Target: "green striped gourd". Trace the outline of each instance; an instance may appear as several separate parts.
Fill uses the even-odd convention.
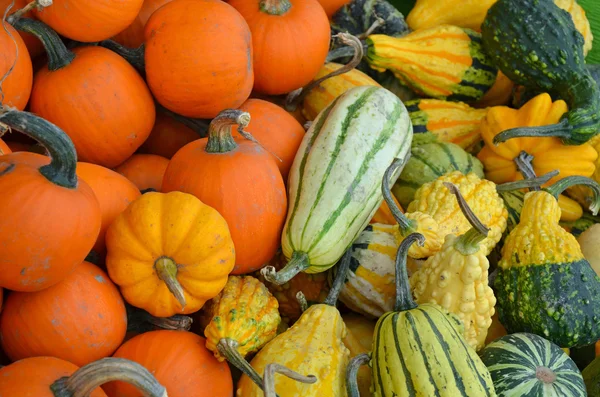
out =
[[[349,397],[358,397],[356,373],[360,365],[370,362],[372,370],[372,381],[373,397],[407,397],[428,396],[451,397],[477,397],[496,396],[490,374],[474,349],[467,344],[463,336],[464,328],[458,317],[449,313],[436,304],[429,303],[417,305],[412,298],[408,281],[406,265],[406,258],[409,246],[417,240],[421,246],[424,242],[424,236],[415,233],[408,236],[400,245],[396,261],[396,271],[398,275],[396,283],[397,293],[394,311],[384,314],[377,322],[370,358],[367,354],[357,356],[349,363],[347,385]]]
[[[424,184],[435,180],[448,172],[459,171],[465,174],[472,172],[482,179],[484,178],[483,166],[479,160],[464,150],[460,146],[447,142],[434,142],[411,147],[411,156],[397,181],[392,189],[394,195],[403,208],[407,208],[410,203],[414,198],[416,191]]]
[[[289,261],[285,268],[276,273],[273,267],[267,266],[261,270],[266,280],[278,284],[284,283],[301,271],[312,273],[324,272],[335,264],[367,225],[383,201],[381,184],[384,173],[396,157],[404,161],[412,143],[412,126],[405,107],[398,97],[383,87],[359,86],[346,91],[320,113],[307,132],[300,146],[290,171],[288,183],[288,213],[282,235],[282,250]],[[398,171],[394,176],[394,182],[398,175]]]
[[[370,35],[366,40],[368,47],[366,60],[373,69],[380,71],[390,70],[403,83],[423,97],[469,102],[480,100],[494,84],[497,76],[497,70],[482,49],[480,34],[469,29],[448,25],[419,30],[397,38],[379,34]]]
[[[553,343],[537,335],[528,333],[514,333],[499,338],[487,345],[480,353],[482,360],[490,372],[497,395],[501,397],[580,397],[587,395],[583,378],[575,362],[559,347]]]

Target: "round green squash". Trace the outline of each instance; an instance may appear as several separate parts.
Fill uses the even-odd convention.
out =
[[[404,209],[413,201],[416,190],[424,184],[435,180],[446,173],[454,171],[459,171],[465,174],[472,172],[476,174],[479,178],[484,178],[483,166],[481,162],[476,158],[457,145],[449,142],[439,142],[435,141],[411,147],[411,156],[394,186],[392,192]]]
[[[481,357],[491,374],[497,397],[582,397],[587,395],[583,378],[578,368],[571,358],[557,345],[537,335],[528,333],[514,333],[499,338],[487,345],[480,353]]]

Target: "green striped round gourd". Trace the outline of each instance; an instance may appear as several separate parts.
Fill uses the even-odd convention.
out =
[[[394,195],[402,206],[406,209],[414,197],[415,193],[419,187],[426,183],[434,181],[439,177],[449,172],[455,171],[459,171],[465,174],[472,172],[482,179],[484,178],[483,165],[479,160],[464,150],[460,146],[446,142],[433,142],[417,146],[413,146],[411,150],[411,156],[398,179],[392,189]]]
[[[261,270],[268,281],[283,284],[299,272],[316,273],[325,271],[334,265],[367,225],[383,201],[381,186],[383,175],[395,158],[405,160],[411,145],[412,137],[412,125],[405,107],[398,97],[385,88],[369,86],[359,86],[346,91],[319,114],[307,132],[300,146],[289,174],[288,187],[288,212],[282,235],[282,248],[285,255],[290,261],[280,272],[274,273],[274,268],[266,267]],[[398,176],[398,172],[393,177],[394,183]]]
[[[577,397],[587,396],[586,390],[582,375],[573,360],[559,347],[553,343],[537,335],[528,333],[514,333],[499,338],[489,344],[480,352],[482,360],[488,368],[492,377],[497,395],[501,397]]]

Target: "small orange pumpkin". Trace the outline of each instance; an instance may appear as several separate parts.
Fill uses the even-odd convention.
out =
[[[176,152],[188,143],[201,138],[200,135],[193,130],[162,111],[157,111],[156,120],[153,128],[148,138],[140,148],[140,153],[152,154],[164,157],[170,160]]]
[[[350,0],[318,0],[321,5],[324,9],[328,17],[330,18],[342,7],[346,4],[350,2]]]
[[[32,59],[37,57],[43,53],[44,49],[42,43],[34,36],[28,33],[23,32],[19,32],[19,34],[23,40],[27,48]],[[15,12],[25,7],[29,2],[28,0],[0,0],[0,15],[4,15],[7,8],[12,5],[12,7],[7,16],[11,15]],[[30,11],[22,15],[25,17],[31,18],[34,14]]]
[[[0,78],[6,75],[12,67],[13,68],[1,85],[0,104],[6,106],[13,107],[19,110],[23,110],[27,104],[31,94],[33,77],[33,69],[31,59],[27,48],[22,38],[12,26],[3,21],[0,30]]]
[[[137,186],[140,191],[145,191],[149,189],[157,191],[161,191],[163,177],[170,160],[160,156],[151,154],[134,154],[122,164],[115,168],[115,171],[124,176]]]
[[[127,47],[133,48],[137,48],[144,43],[144,29],[148,20],[157,9],[174,0],[143,0],[142,6],[137,16],[127,28],[113,37],[115,41]]]

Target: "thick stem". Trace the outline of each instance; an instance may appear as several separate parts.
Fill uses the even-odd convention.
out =
[[[210,122],[209,120],[190,118],[180,115],[165,108],[156,102],[156,106],[159,111],[164,113],[191,129],[198,134],[200,138],[207,137],[208,133]]]
[[[253,381],[259,388],[263,389],[263,379],[249,363],[241,355],[238,350],[238,342],[229,338],[223,338],[218,342],[217,347],[220,354],[229,362],[241,371]]]
[[[298,291],[295,297],[298,302],[299,305],[302,312],[305,312],[308,308],[308,303],[305,296],[302,291]]]
[[[20,18],[13,21],[13,26],[18,30],[33,34],[35,36],[42,42],[48,56],[48,69],[51,71],[55,71],[71,64],[75,57],[75,54],[66,47],[56,32],[47,25],[40,21],[27,18]]]
[[[134,49],[126,47],[120,44],[113,40],[104,40],[100,42],[99,41],[98,45],[105,48],[110,50],[118,54],[134,67],[142,76],[145,76],[145,45],[143,44],[139,47]]]
[[[397,312],[411,310],[418,306],[413,299],[410,286],[406,263],[407,261],[407,254],[409,249],[416,240],[420,246],[423,246],[425,242],[425,238],[422,234],[416,233],[412,233],[403,240],[400,245],[396,256],[395,267],[396,274],[395,281],[396,294],[394,310]]]
[[[208,153],[225,153],[235,150],[238,146],[231,134],[231,128],[236,125],[240,134],[245,133],[244,128],[247,127],[250,121],[250,114],[240,110],[228,109],[223,111],[212,120],[209,126],[208,135],[208,141],[205,150]]]
[[[261,273],[265,280],[278,285],[284,284],[290,280],[299,273],[309,268],[310,266],[308,254],[304,252],[294,251],[290,260],[282,270],[278,271],[272,266],[267,266],[261,269]]]
[[[304,87],[290,93],[286,98],[285,105],[286,110],[292,112],[296,110],[298,106],[311,91],[317,87],[323,82],[333,77],[349,72],[359,65],[363,56],[363,49],[362,44],[358,38],[348,33],[340,33],[333,37],[338,37],[343,43],[354,49],[354,55],[350,62],[336,70],[316,80],[312,81]]]
[[[344,254],[338,266],[337,273],[333,282],[330,290],[326,298],[323,303],[335,307],[340,293],[344,285],[346,278],[350,265],[352,254],[352,248],[348,248]]]
[[[177,265],[171,258],[165,257],[161,257],[156,260],[154,265],[157,276],[164,282],[169,290],[174,296],[179,303],[182,309],[186,306],[186,301],[183,288],[177,279]]]
[[[66,133],[53,124],[31,113],[12,110],[0,113],[0,122],[6,125],[10,128],[21,132],[39,142],[47,151],[51,159],[50,164],[43,166],[39,168],[41,174],[51,182],[59,186],[72,189],[76,189],[78,180],[76,173],[77,157],[75,148],[71,140]]]
[[[555,197],[558,201],[558,196],[571,186],[578,185],[584,185],[591,189],[594,195],[591,204],[589,208],[593,215],[597,215],[600,210],[600,186],[597,182],[590,178],[581,176],[569,176],[556,182],[551,186],[545,189],[549,193]]]
[[[312,375],[304,376],[282,365],[275,363],[270,363],[265,367],[264,380],[264,389],[263,387],[265,397],[276,397],[274,376],[276,372],[277,373],[284,375],[289,378],[302,383],[309,384],[314,384],[317,380],[316,376]]]
[[[146,368],[135,362],[121,358],[104,358],[80,368],[70,376],[61,378],[55,381],[50,387],[55,397],[88,397],[90,393],[102,385],[109,382],[116,381],[122,381],[131,384],[137,388],[147,397],[167,397],[167,391],[154,377]]]
[[[417,230],[416,221],[408,219],[401,211],[392,196],[390,184],[395,182],[406,162],[398,158],[395,158],[392,163],[385,172],[382,183],[382,194],[394,218],[398,224],[403,236],[411,233]],[[397,176],[393,177],[396,172]]]
[[[6,19],[8,23],[13,24],[14,21],[20,18],[27,13],[35,8],[39,10],[51,6],[54,2],[51,0],[34,0],[29,3],[24,7],[22,9],[18,10],[12,14]]]
[[[144,310],[126,304],[127,314],[127,331],[130,332],[140,332],[138,333],[148,332],[159,329],[173,330],[188,331],[191,327],[193,320],[191,317],[183,315],[175,315],[170,317],[162,318],[153,316]]]
[[[559,174],[559,170],[555,170],[541,176],[530,179],[526,179],[518,181],[503,183],[505,184],[496,185],[496,190],[499,192],[511,191],[525,189],[530,189],[536,187],[540,187]]]
[[[282,15],[289,11],[292,6],[289,0],[260,0],[259,7],[261,11],[271,15]]]
[[[497,145],[513,138],[526,137],[549,137],[568,138],[572,135],[573,129],[568,120],[569,119],[563,118],[560,122],[555,124],[537,127],[521,127],[505,130],[494,137],[493,141],[494,145]]]
[[[524,151],[521,151],[518,156],[513,159],[519,171],[522,175],[524,179],[534,179],[537,177],[532,165],[532,161],[534,160],[534,156]],[[530,189],[535,191],[540,190],[540,186],[532,186]]]
[[[346,374],[346,385],[347,393],[349,397],[360,397],[360,394],[357,379],[358,372],[361,366],[366,365],[370,360],[369,354],[364,353],[354,357],[349,363],[347,367]]]
[[[355,54],[355,50],[351,47],[340,47],[330,51],[327,56],[325,62],[332,62],[338,59],[350,57]],[[362,48],[363,54],[367,52],[368,48],[367,44],[361,41]]]

